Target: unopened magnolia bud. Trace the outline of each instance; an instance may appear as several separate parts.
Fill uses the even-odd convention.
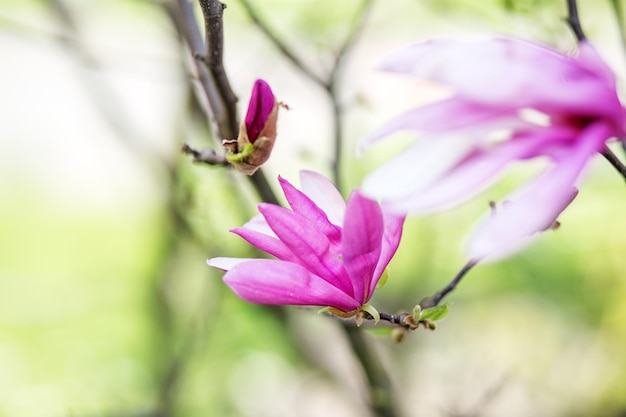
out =
[[[281,103],[277,102],[269,85],[264,80],[258,79],[254,84],[245,120],[241,123],[238,138],[234,140],[223,140],[223,147],[228,151],[227,158],[240,172],[251,175],[269,158],[276,138],[278,109]]]

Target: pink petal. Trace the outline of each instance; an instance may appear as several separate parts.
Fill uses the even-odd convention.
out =
[[[381,209],[377,202],[361,195],[358,191],[354,191],[348,200],[342,240],[341,244],[343,261],[354,288],[354,298],[363,304],[370,298],[369,289],[376,266],[380,257],[383,233],[383,221]]]
[[[405,130],[428,133],[441,133],[453,131],[484,124],[493,127],[492,122],[508,115],[516,117],[517,112],[504,108],[487,107],[478,103],[458,97],[451,98],[416,108],[390,121],[372,134],[363,139],[359,144],[358,153],[362,153],[366,149],[384,137],[395,132]]]
[[[274,260],[260,259],[237,264],[225,274],[224,281],[239,297],[249,302],[263,304],[330,306],[346,311],[354,310],[360,306],[357,301],[320,277],[308,271],[305,267],[292,263]]]
[[[399,216],[383,211],[383,217],[384,227],[380,257],[376,266],[371,283],[370,282],[369,295],[373,294],[374,290],[390,261],[394,255],[399,245],[401,239],[403,226],[405,218],[404,216]]]
[[[612,84],[607,82],[605,71],[590,71],[590,66],[546,47],[517,39],[493,38],[468,42],[445,40],[437,40],[415,44],[392,54],[383,61],[381,68],[391,71],[409,73],[417,78],[430,80],[453,87],[458,95],[470,101],[504,109],[531,107],[547,113],[567,112],[593,116],[620,117],[615,110],[619,102]]]
[[[249,261],[254,259],[240,258],[217,257],[215,258],[207,259],[207,263],[208,265],[224,271],[227,271],[231,269],[236,265],[240,263]]]
[[[250,142],[254,143],[260,133],[263,129],[267,120],[275,105],[275,99],[272,91],[269,85],[263,79],[257,79],[254,84],[245,120],[247,132]]]
[[[457,135],[449,135],[436,138],[425,137],[402,152],[383,165],[372,172],[364,179],[362,187],[366,195],[385,201],[401,198],[418,193],[431,184],[464,158],[477,142],[463,132]]]
[[[325,212],[330,222],[335,225],[341,227],[343,226],[344,216],[346,208],[346,204],[342,196],[331,182],[326,177],[316,172],[303,169],[300,173],[300,182],[303,192],[321,209]]]
[[[525,246],[536,233],[548,229],[555,222],[559,214],[569,205],[578,192],[574,185],[588,161],[601,147],[612,132],[611,126],[602,122],[597,122],[586,128],[571,146],[570,151],[562,154],[556,165],[523,189],[513,194],[497,212],[481,225],[470,240],[467,253],[471,259],[481,259],[485,257],[492,261],[511,255]]]
[[[293,211],[301,215],[326,235],[331,242],[339,244],[341,237],[341,228],[329,222],[328,218],[325,212],[320,208],[306,195],[294,187],[280,176],[279,181],[287,200]]]
[[[264,217],[260,214],[258,214],[253,217],[246,223],[242,226],[247,229],[262,233],[268,236],[275,237],[276,239],[276,236],[267,223]]]
[[[229,231],[238,235],[254,246],[281,260],[290,261],[295,261],[298,259],[286,245],[279,239],[257,231],[243,227],[241,228],[234,228]]]
[[[576,59],[583,65],[588,68],[590,72],[594,73],[602,77],[608,86],[615,87],[616,81],[615,76],[612,70],[601,57],[592,45],[587,42],[580,42],[578,45],[578,51]]]
[[[545,154],[546,147],[552,143],[567,142],[572,140],[573,136],[577,132],[573,129],[558,126],[537,128],[518,134],[512,139],[492,145],[492,149],[484,149],[477,148],[457,164],[423,186],[417,192],[415,188],[416,182],[412,182],[410,187],[405,187],[404,194],[396,197],[390,197],[384,201],[384,207],[396,213],[425,214],[453,207],[475,196],[499,179],[506,168],[513,162],[538,156]],[[392,165],[395,161],[391,161],[388,165]],[[447,157],[454,162],[454,158]]]
[[[338,287],[348,294],[353,295],[351,282],[344,269],[343,264],[328,238],[314,226],[307,222],[303,216],[281,207],[269,204],[260,204],[259,209],[274,232],[290,251],[299,259],[299,263],[334,286]]]

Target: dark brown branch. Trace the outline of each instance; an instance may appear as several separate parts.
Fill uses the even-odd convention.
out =
[[[609,148],[605,146],[601,153],[622,176],[626,181],[626,166]]]
[[[568,14],[567,18],[565,20],[568,24],[579,42],[585,41],[586,37],[580,23],[578,12],[577,4],[577,0],[567,0]]]
[[[223,13],[226,5],[217,0],[199,0],[205,24],[206,54],[206,58],[205,62],[211,74],[216,85],[223,103],[225,112],[219,116],[225,119],[217,122],[222,128],[220,132],[223,138],[234,139],[237,135],[239,127],[236,104],[237,104],[237,98],[232,89],[223,65]]]
[[[192,155],[194,162],[200,163],[204,163],[210,165],[216,165],[229,166],[230,164],[226,158],[222,155],[217,155],[213,149],[209,148],[205,148],[197,150],[185,143],[181,147],[181,151],[186,154]]]
[[[470,260],[445,287],[438,292],[434,295],[430,297],[425,298],[420,302],[420,306],[424,309],[433,307],[438,305],[444,297],[454,290],[463,278],[479,261],[477,260]]]
[[[197,26],[192,5],[188,0],[176,0],[175,4],[172,2],[165,2],[164,6],[170,17],[177,31],[181,35],[188,47],[193,57],[204,56],[204,42],[198,26]],[[223,115],[225,111],[218,89],[211,75],[206,66],[199,61],[195,60],[195,68],[199,82],[205,94],[208,104],[209,117],[216,121],[219,132],[225,131],[226,132],[230,130],[229,126],[223,122],[226,118]]]

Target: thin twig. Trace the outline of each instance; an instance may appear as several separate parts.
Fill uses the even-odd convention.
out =
[[[608,161],[622,176],[626,181],[626,166],[609,148],[605,146],[601,153]]]
[[[365,24],[366,18],[373,4],[373,0],[364,0],[354,17],[350,30],[346,38],[342,44],[336,56],[335,62],[331,70],[328,81],[324,86],[330,98],[332,105],[333,124],[334,128],[333,155],[331,166],[332,176],[337,189],[342,190],[341,174],[340,171],[343,152],[343,108],[339,101],[338,92],[338,82],[340,73],[347,55],[354,45]]]
[[[236,137],[239,127],[237,112],[237,98],[232,89],[223,65],[223,13],[226,5],[217,0],[199,0],[205,24],[206,54],[206,63],[209,70],[218,89],[225,111],[220,117],[224,117],[226,119],[221,121],[225,130],[220,131],[223,138],[233,139]]]
[[[216,165],[229,166],[231,165],[228,161],[223,155],[219,155],[211,148],[204,148],[200,150],[196,150],[187,144],[185,142],[181,147],[181,151],[186,154],[192,155],[194,162],[200,163],[204,163],[210,165]]]
[[[565,20],[568,24],[579,42],[586,41],[586,35],[585,35],[580,22],[578,13],[577,2],[576,0],[567,0],[568,11],[568,15]]]
[[[262,19],[257,11],[248,0],[239,0],[250,18],[265,35],[279,50],[284,56],[290,62],[301,72],[313,81],[324,88],[326,88],[327,82],[311,70],[291,49],[278,35],[271,30],[269,25]]]
[[[173,1],[167,1],[163,3],[164,7],[178,32],[184,40],[193,57],[204,56],[204,42],[200,31],[195,19],[194,11],[191,3],[187,0],[175,0],[175,4]],[[210,73],[204,64],[195,59],[194,69],[196,70],[198,80],[205,94],[208,105],[209,118],[216,121],[219,132],[228,131],[229,127],[225,124],[220,124],[220,120],[226,120],[221,115],[225,112],[224,105],[220,97],[218,89]]]
[[[424,299],[420,302],[420,306],[424,309],[433,307],[438,305],[444,297],[454,290],[463,278],[478,262],[478,260],[470,260],[457,274],[445,287],[432,296],[428,297]]]

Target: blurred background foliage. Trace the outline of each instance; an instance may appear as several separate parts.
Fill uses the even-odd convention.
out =
[[[251,248],[226,230],[241,225],[255,213],[256,196],[246,181],[229,170],[195,165],[178,150],[183,141],[199,147],[215,145],[205,117],[194,109],[189,60],[161,2],[100,0],[0,1],[0,93],[0,416],[368,416],[362,373],[334,320],[297,307],[287,313],[245,303],[232,295],[204,259],[215,256],[257,256]],[[511,260],[475,268],[450,297],[452,311],[435,332],[416,331],[398,346],[385,337],[370,337],[390,373],[400,408],[405,416],[626,416],[626,259],[624,252],[626,194],[622,179],[599,157],[590,169],[579,197],[561,218],[562,227]],[[362,33],[341,69],[338,94],[344,109],[344,156],[341,173],[346,195],[370,169],[395,151],[379,148],[356,159],[355,142],[390,117],[432,96],[433,91],[371,70],[384,52],[412,41],[435,36],[461,37],[495,33],[527,37],[570,51],[576,43],[563,22],[565,1],[507,0],[398,0],[374,3]],[[237,0],[232,0],[225,11],[225,63],[243,113],[254,78],[265,78],[291,110],[281,114],[276,151],[264,170],[274,185],[278,173],[297,183],[298,169],[314,169],[329,175],[332,146],[331,110],[322,90],[295,70],[252,23]],[[391,279],[372,301],[382,311],[408,310],[446,284],[463,265],[462,241],[491,198],[495,200],[538,169],[527,165],[513,168],[507,180],[468,204],[449,212],[407,222],[401,247],[391,266]],[[318,75],[330,70],[359,0],[302,2],[254,0],[258,12]],[[580,3],[580,12],[587,35],[613,66],[623,87],[625,70],[617,23],[608,1]]]

